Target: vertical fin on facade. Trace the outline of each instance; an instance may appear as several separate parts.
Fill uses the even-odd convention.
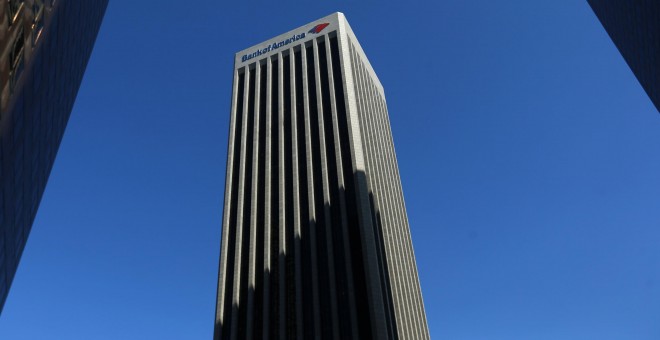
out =
[[[341,310],[348,311],[348,317],[342,318],[342,338],[358,338],[358,327],[353,268],[354,259],[351,248],[349,229],[351,225],[356,225],[357,220],[349,220],[346,203],[347,188],[346,183],[352,181],[352,169],[345,166],[351,164],[350,153],[346,152],[348,148],[347,140],[343,139],[341,131],[347,128],[345,124],[346,106],[344,98],[343,77],[342,79],[338,43],[336,33],[331,33],[329,45],[331,62],[329,64],[330,94],[332,98],[332,127],[334,143],[334,152],[336,160],[336,179],[333,183],[336,198],[335,202],[340,226],[337,230],[337,243],[342,245],[340,250],[342,259],[341,273]],[[354,191],[350,190],[347,195],[353,195]],[[346,176],[349,176],[347,181]]]
[[[319,61],[317,65],[318,77],[319,83],[317,87],[321,96],[317,96],[318,104],[318,125],[319,131],[321,174],[323,198],[324,234],[327,265],[328,271],[328,293],[329,313],[327,314],[329,326],[323,334],[332,334],[332,339],[338,339],[338,333],[337,280],[336,281],[335,253],[333,236],[333,232],[336,228],[331,205],[334,203],[331,198],[330,181],[333,160],[331,151],[332,145],[332,139],[328,139],[328,135],[332,135],[330,130],[331,126],[328,121],[331,114],[327,68],[326,35],[316,39],[316,54]]]
[[[236,238],[237,204],[239,183],[238,178],[242,137],[245,73],[245,68],[237,70],[234,100],[231,122],[230,140],[229,144],[232,149],[228,151],[228,161],[226,181],[227,193],[230,199],[225,201],[223,231],[223,239],[221,253],[221,262],[217,318],[216,323],[216,338],[228,338],[231,333],[231,319],[233,300],[233,291]]]
[[[235,269],[232,314],[232,328],[231,339],[242,339],[246,337],[247,299],[248,254],[249,240],[250,204],[250,195],[252,176],[252,162],[247,161],[252,157],[253,142],[252,144],[254,116],[255,72],[254,67],[248,67],[246,79],[243,112],[244,116],[242,130],[243,137],[240,142],[245,146],[241,152],[239,174],[238,205],[235,252]]]
[[[278,208],[279,222],[277,227],[279,238],[278,280],[278,290],[279,295],[278,302],[277,322],[278,338],[284,340],[287,338],[287,312],[288,306],[286,293],[287,291],[287,278],[286,257],[288,253],[286,231],[287,233],[285,214],[285,202],[286,198],[285,193],[285,178],[286,174],[285,151],[285,142],[286,138],[285,131],[286,121],[284,120],[285,82],[287,75],[284,71],[284,65],[288,65],[288,59],[284,59],[284,55],[280,55],[278,59],[278,120],[279,122],[277,126],[279,138],[278,143],[278,178],[279,196]]]
[[[318,175],[313,171],[317,165],[315,157],[316,153],[314,148],[316,135],[312,132],[314,128],[311,117],[316,116],[316,84],[314,64],[315,64],[314,51],[311,43],[307,43],[305,47],[303,62],[306,78],[304,96],[304,104],[305,108],[304,119],[307,182],[308,212],[308,225],[303,234],[304,240],[304,244],[308,244],[309,252],[307,254],[310,262],[308,267],[304,267],[309,274],[311,295],[305,303],[308,308],[310,313],[311,322],[305,322],[307,330],[305,336],[311,338],[319,336],[320,332],[321,316],[319,278],[319,265],[317,239],[318,227],[317,218],[316,197],[319,193],[316,189],[316,184]]]
[[[263,277],[261,291],[262,289],[262,303],[261,310],[257,309],[255,312],[261,314],[261,328],[255,337],[265,339],[269,338],[270,320],[270,311],[271,303],[270,294],[273,252],[271,243],[273,231],[272,230],[272,201],[271,197],[272,191],[271,185],[272,177],[272,148],[273,143],[272,102],[272,61],[268,58],[263,61],[266,72],[264,92],[264,125],[265,129],[264,134],[265,140],[262,142],[264,159],[263,176],[263,189],[264,193],[263,200],[263,228],[264,232],[263,237]],[[254,327],[259,327],[260,323],[256,322]]]
[[[271,58],[270,65],[271,71],[271,108],[270,112],[271,116],[271,129],[270,131],[272,135],[270,153],[271,157],[270,172],[271,176],[269,189],[271,190],[270,229],[271,236],[270,249],[271,271],[272,269],[270,294],[271,302],[268,310],[270,310],[269,327],[269,331],[264,334],[269,334],[271,339],[279,339],[280,292],[279,288],[280,284],[280,266],[279,266],[281,255],[279,246],[280,234],[279,230],[280,220],[280,180],[281,164],[279,151],[281,136],[280,94],[280,57],[276,55]]]

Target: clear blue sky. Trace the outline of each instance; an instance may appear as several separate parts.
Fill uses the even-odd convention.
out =
[[[395,4],[361,1],[315,1],[237,5],[238,1],[111,1],[21,263],[0,320],[0,339],[210,339],[213,331],[233,53],[335,11],[344,11],[385,88],[431,335],[435,339],[660,339],[660,117],[585,1],[408,1]]]

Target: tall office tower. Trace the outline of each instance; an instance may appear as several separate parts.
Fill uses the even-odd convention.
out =
[[[595,13],[618,49],[656,107],[660,112],[660,1],[656,0],[587,0],[592,9]]]
[[[429,335],[406,214],[383,89],[343,14],[336,13],[237,53],[235,59],[215,333],[215,339],[426,339]]]
[[[0,118],[0,311],[4,304],[28,236],[61,140],[97,34],[108,0],[0,0],[0,7]]]

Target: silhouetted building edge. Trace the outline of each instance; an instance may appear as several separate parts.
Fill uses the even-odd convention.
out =
[[[587,0],[587,1],[630,68],[646,92],[658,111],[660,111],[660,2],[656,0]]]
[[[0,46],[6,53],[0,54],[0,297],[0,311],[4,305],[15,274],[60,144],[89,58],[109,0],[11,0],[0,2]]]

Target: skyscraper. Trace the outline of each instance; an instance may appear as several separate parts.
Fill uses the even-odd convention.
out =
[[[656,0],[588,0],[589,4],[606,30],[616,46],[654,104],[656,109],[660,111],[660,3]]]
[[[428,339],[429,335],[396,160],[383,88],[343,14],[335,13],[237,53],[235,58],[215,332],[215,339]]]
[[[49,175],[104,14],[108,0],[7,0],[0,3],[0,124],[0,311],[3,306],[13,279]]]

